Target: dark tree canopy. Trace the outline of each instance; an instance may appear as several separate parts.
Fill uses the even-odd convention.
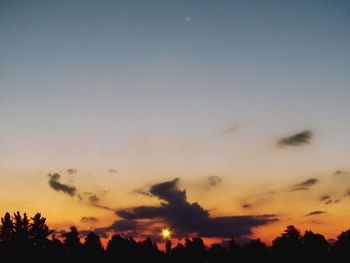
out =
[[[350,230],[345,231],[340,234],[334,244],[330,244],[323,235],[308,230],[303,234],[295,227],[291,225],[273,241],[271,248],[258,239],[239,245],[233,238],[221,244],[213,244],[208,247],[200,237],[186,238],[174,246],[170,240],[164,240],[164,251],[159,249],[157,244],[149,238],[138,241],[131,237],[125,237],[120,234],[114,234],[109,240],[104,248],[99,235],[90,230],[83,238],[77,228],[73,225],[69,231],[57,237],[46,223],[46,219],[39,212],[30,218],[24,213],[17,212],[12,215],[8,212],[1,218],[0,231],[0,258],[15,260],[23,259],[27,261],[46,262],[78,262],[82,261],[109,262],[211,262],[288,262],[296,261],[321,262],[340,262],[350,258]]]

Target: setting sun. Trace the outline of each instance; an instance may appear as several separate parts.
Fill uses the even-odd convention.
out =
[[[162,232],[162,237],[166,239],[170,238],[171,231],[168,229],[163,229]]]

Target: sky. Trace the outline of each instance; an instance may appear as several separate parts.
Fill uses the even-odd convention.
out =
[[[64,230],[73,224],[84,230],[93,229],[103,235],[116,231],[141,237],[157,236],[162,226],[169,226],[176,238],[197,234],[207,238],[259,238],[268,243],[289,224],[294,224],[302,230],[311,229],[332,238],[348,228],[350,189],[350,123],[348,117],[350,110],[350,3],[346,1],[190,1],[106,1],[0,0],[0,214],[10,211],[42,212],[55,230]],[[188,223],[188,215],[194,219]]]

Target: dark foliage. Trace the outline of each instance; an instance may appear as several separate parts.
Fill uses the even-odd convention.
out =
[[[41,262],[91,262],[213,262],[305,262],[339,262],[350,258],[350,230],[341,233],[332,245],[322,235],[307,231],[302,235],[298,229],[291,225],[279,236],[273,242],[271,248],[259,240],[253,240],[240,246],[232,238],[226,245],[216,244],[207,247],[200,237],[187,238],[182,242],[174,246],[169,239],[166,243],[164,251],[160,250],[155,242],[148,238],[142,241],[137,241],[131,237],[127,238],[117,234],[112,236],[104,248],[98,235],[93,232],[89,232],[83,241],[75,225],[71,227],[69,232],[63,234],[59,240],[46,224],[46,219],[39,213],[29,219],[25,213],[22,215],[18,211],[11,216],[8,212],[1,218],[0,233],[0,258],[4,261],[8,259],[17,261],[21,260]]]

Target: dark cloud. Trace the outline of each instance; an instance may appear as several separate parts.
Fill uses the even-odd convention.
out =
[[[302,132],[301,132],[285,137],[282,138],[278,140],[277,144],[282,147],[287,146],[302,146],[311,143],[313,136],[312,132],[310,130],[306,130]]]
[[[160,206],[141,206],[130,208],[117,210],[116,214],[124,220],[138,222],[147,220],[149,225],[161,220],[172,228],[178,237],[185,236],[191,233],[196,233],[201,236],[206,237],[237,237],[252,234],[252,227],[262,226],[277,220],[275,215],[256,215],[211,217],[208,211],[203,208],[197,203],[191,203],[187,201],[186,190],[181,191],[178,187],[179,179],[177,178],[173,180],[151,186],[149,193],[161,200]]]
[[[48,174],[49,180],[49,184],[51,188],[57,191],[61,191],[71,196],[74,196],[76,193],[76,189],[74,186],[70,185],[64,184],[60,182],[59,181],[61,177],[61,175],[57,173],[53,173],[55,174]]]
[[[208,184],[211,186],[216,186],[222,182],[222,179],[218,176],[209,176],[208,179]]]
[[[117,173],[117,170],[115,169],[109,169],[108,172],[111,173]]]
[[[138,222],[129,220],[118,220],[114,222],[111,227],[113,230],[120,231],[125,231],[136,230],[140,228],[142,224]]]
[[[338,199],[334,199],[330,196],[328,195],[323,195],[325,196],[321,196],[320,201],[327,205],[330,204],[335,204],[340,202],[342,200]]]
[[[68,168],[70,169],[66,169],[66,173],[71,174],[76,174],[78,172],[76,168]]]
[[[144,224],[143,223],[131,220],[127,220],[121,219],[123,220],[116,220],[112,225],[105,227],[95,228],[93,231],[103,237],[108,237],[108,233],[111,232],[127,233],[135,235],[140,235],[139,229],[143,228]]]
[[[99,220],[95,217],[82,217],[80,221],[84,223],[95,223]]]
[[[322,201],[326,201],[332,198],[330,197],[332,196],[326,195],[322,195],[324,196],[321,196],[320,200]]]
[[[318,211],[313,211],[305,215],[306,217],[311,216],[323,214],[328,213],[325,211],[320,211],[316,210]]]
[[[242,207],[243,208],[245,209],[252,208],[252,204],[243,204]]]
[[[295,191],[308,190],[313,186],[319,182],[319,180],[315,178],[311,178],[307,180],[295,185],[293,185],[290,191]]]

